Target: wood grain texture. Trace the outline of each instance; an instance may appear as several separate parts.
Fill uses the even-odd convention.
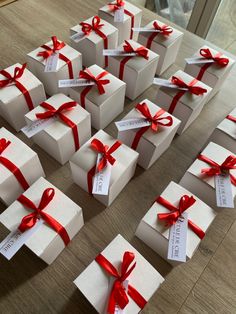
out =
[[[166,187],[170,180],[178,182],[196,156],[215,127],[235,105],[236,68],[234,68],[222,89],[205,107],[200,116],[184,134],[175,138],[171,146],[149,170],[145,171],[138,167],[134,177],[111,206],[107,209],[73,183],[68,163],[62,167],[42,150],[21,134],[17,135],[38,153],[48,179],[82,207],[85,220],[85,226],[51,266],[47,266],[28,249],[23,247],[9,263],[0,255],[0,313],[77,313],[81,314],[96,313],[76,288],[72,282],[108,243],[120,232],[166,279],[162,286],[154,295],[142,313],[215,313],[219,309],[221,313],[235,313],[236,301],[235,293],[236,271],[234,265],[236,224],[236,211],[226,210],[219,213],[193,258],[189,262],[174,269],[133,235],[139,222],[150,207],[156,196]],[[52,34],[68,42],[69,28],[92,15],[107,1],[57,0],[21,0],[0,9],[0,69],[17,62],[25,63],[25,54],[47,41]],[[167,77],[184,66],[184,58],[192,55],[195,50],[206,42],[184,30],[184,39],[176,63],[162,77]],[[123,117],[138,101],[148,98],[155,103],[157,87],[151,87],[135,101],[126,100],[125,110],[118,119]],[[143,25],[157,16],[144,9]],[[116,127],[112,123],[104,130],[116,137]],[[0,239],[7,235],[7,230],[0,225]],[[11,127],[1,119],[0,126],[4,126],[14,133]],[[0,205],[0,211],[4,210],[4,206]]]

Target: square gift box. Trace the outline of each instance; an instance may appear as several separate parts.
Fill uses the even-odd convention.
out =
[[[226,117],[215,129],[209,139],[208,142],[213,142],[220,145],[225,148],[227,149],[236,155],[236,109],[234,109],[230,114],[226,116]]]
[[[137,41],[138,37],[138,32],[133,32],[132,28],[135,27],[135,28],[140,27],[142,16],[142,10],[133,4],[132,4],[127,1],[116,0],[99,9],[98,13],[101,18],[107,21],[118,29],[119,34],[118,45],[122,44],[125,40],[132,39]],[[115,18],[118,13],[119,16]],[[120,14],[121,12],[121,17]]]
[[[27,61],[29,65],[30,70],[41,80],[45,87],[46,93],[51,96],[60,92],[63,92],[64,94],[68,94],[68,88],[59,89],[58,84],[59,79],[71,79],[76,78],[79,72],[82,68],[82,55],[76,50],[67,44],[63,42],[58,40],[56,36],[52,36],[52,40],[41,46],[31,52],[27,54]],[[50,66],[46,67],[47,63]]]
[[[126,95],[129,99],[133,100],[143,93],[147,88],[151,86],[154,78],[159,58],[159,56],[155,53],[142,46],[138,43],[132,40],[128,40],[122,45],[117,48],[117,51],[122,52],[118,55],[110,56],[109,59],[108,71],[117,77],[122,80],[127,84],[126,91]],[[122,53],[126,53],[129,54],[122,56]]]
[[[41,177],[17,200],[0,215],[0,222],[11,231],[18,227],[23,234],[33,227],[29,224],[36,220],[36,224],[39,223],[38,216],[42,223],[25,241],[25,245],[39,257],[49,265],[53,262],[82,227],[84,223],[83,218],[82,209],[68,197],[48,181]],[[34,206],[30,206],[28,201],[23,200],[25,197],[32,202]],[[31,214],[31,218],[23,218],[27,216]],[[43,200],[45,206],[41,205]]]
[[[186,61],[185,72],[196,78],[212,88],[212,91],[209,97],[213,97],[217,93],[228,76],[230,71],[234,64],[235,60],[207,46],[202,46],[191,58],[187,58]],[[209,63],[203,63],[204,61],[207,62]]]
[[[91,114],[91,121],[93,127],[98,130],[106,127],[110,123],[123,111],[124,107],[126,84],[113,75],[105,71],[97,65],[93,65],[81,72],[89,79],[90,78],[95,85],[94,86],[74,87],[69,88],[69,96],[75,100]]]
[[[1,127],[0,132],[0,198],[6,205],[10,205],[20,194],[36,181],[39,177],[44,176],[44,172],[37,154],[29,147],[19,139],[7,130]]]
[[[63,94],[56,94],[48,99],[39,106],[27,114],[25,117],[27,125],[25,129],[30,129],[37,123],[43,122],[49,118],[51,118],[51,123],[48,125],[39,125],[38,133],[32,136],[33,141],[37,144],[60,163],[65,164],[70,158],[91,136],[91,121],[90,114],[77,103]],[[35,132],[36,128],[35,126],[34,131]]]
[[[103,49],[113,49],[117,47],[118,43],[118,30],[112,25],[106,21],[101,19],[97,16],[94,16],[75,26],[70,29],[71,39],[71,45],[76,49],[82,53],[83,57],[83,65],[86,67],[96,64],[103,68],[107,66],[108,58],[103,56]]]
[[[108,313],[117,313],[116,311],[122,312],[120,306],[122,303],[126,314],[135,314],[140,313],[141,310],[160,286],[164,280],[164,279],[142,255],[128,242],[120,235],[118,235],[75,280],[74,283],[99,314]],[[124,275],[130,270],[131,271],[126,280],[124,281],[120,280],[120,275]],[[108,268],[111,264],[115,269],[116,274],[112,276]],[[123,291],[128,289],[129,289],[129,292]],[[127,297],[129,299],[124,302]]]
[[[232,152],[212,142],[210,142],[207,146],[193,163],[188,169],[182,178],[180,184],[191,191],[204,201],[205,203],[209,204],[212,208],[216,208],[216,198],[215,177],[214,173],[218,172],[223,174],[226,168],[221,166],[226,160],[230,156],[235,158],[234,164],[236,164],[236,157],[232,153]],[[230,170],[229,171],[231,178],[232,197],[235,198],[236,192],[236,169],[232,169],[230,166],[231,162],[229,162],[228,165]],[[214,165],[210,162],[211,163],[207,162],[203,159],[204,157],[213,161]],[[202,173],[203,168],[207,172]]]
[[[138,153],[133,150],[132,149],[116,140],[102,130],[100,130],[75,153],[70,160],[70,164],[72,173],[73,181],[83,189],[91,194],[93,189],[94,177],[97,170],[97,164],[98,154],[100,154],[105,164],[104,171],[107,167],[111,167],[110,178],[108,188],[108,193],[103,195],[101,194],[93,194],[95,198],[106,206],[109,206],[115,199],[133,176],[135,171],[138,158]],[[92,142],[95,140],[97,143],[97,140],[101,142],[101,146],[103,146],[103,150],[93,148]]]
[[[161,74],[175,62],[182,40],[183,36],[182,32],[165,24],[160,21],[154,20],[148,24],[142,29],[140,29],[138,40],[139,43],[158,54],[160,56],[156,72],[157,76]],[[150,32],[149,32],[145,29],[150,29]]]
[[[174,213],[164,205],[166,200],[169,203],[179,210],[180,204],[184,200],[183,196],[192,196],[195,200],[195,202],[185,210],[188,214],[188,222],[186,248],[186,260],[192,258],[200,243],[202,238],[213,221],[216,215],[216,212],[202,201],[194,195],[193,195],[186,189],[174,182],[170,182],[169,184],[142,219],[136,231],[136,236],[144,242],[163,258],[173,265],[177,265],[179,262],[167,259],[169,240],[169,228],[171,227],[166,225],[167,221],[164,219],[160,220],[157,215],[162,214]],[[191,222],[199,228],[199,233],[190,226]],[[164,198],[164,202],[160,201]]]
[[[46,99],[46,97],[43,84],[26,68],[26,64],[22,65],[17,63],[9,67],[4,70],[0,71],[0,115],[18,132],[24,125],[24,115],[29,111],[33,109]]]
[[[206,102],[211,91],[211,87],[208,86],[202,82],[195,79],[191,76],[179,69],[172,77],[170,77],[167,83],[171,85],[169,86],[162,85],[159,89],[157,93],[157,103],[160,107],[164,109],[176,117],[181,121],[181,125],[176,133],[181,134],[191,125],[201,112]]]
[[[147,99],[146,99],[141,102],[124,117],[120,122],[124,123],[123,128],[119,132],[119,122],[117,123],[118,129],[118,138],[125,144],[135,150],[139,153],[138,164],[145,169],[148,169],[169,147],[174,137],[181,122],[176,118],[165,111]],[[125,122],[129,122],[128,123],[125,130]],[[143,124],[141,128],[139,127],[139,123]]]

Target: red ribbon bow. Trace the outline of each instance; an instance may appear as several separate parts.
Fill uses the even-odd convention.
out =
[[[0,164],[2,164],[4,166],[14,175],[18,182],[21,186],[23,190],[27,190],[29,187],[29,185],[22,173],[20,169],[8,159],[2,156],[2,154],[5,150],[5,149],[12,143],[4,138],[1,138],[0,141]]]
[[[208,168],[205,168],[201,170],[201,173],[206,175],[209,176],[224,175],[224,174],[229,172],[229,170],[234,169],[236,169],[236,156],[231,155],[227,157],[223,163],[221,165],[212,160],[206,156],[202,155],[200,155],[199,154],[198,159],[210,165],[212,167]],[[231,174],[230,175],[231,183],[236,186],[236,177]]]
[[[208,67],[209,67],[213,64],[217,64],[218,66],[223,67],[227,66],[229,62],[229,59],[227,58],[221,57],[222,53],[217,53],[214,57],[212,54],[209,48],[203,48],[205,49],[200,49],[200,54],[203,58],[212,60],[215,62],[211,63],[207,63],[202,66],[197,76],[197,79],[200,80],[201,80],[204,74]]]
[[[158,110],[154,116],[152,116],[146,103],[142,103],[141,105],[140,103],[136,105],[136,108],[142,115],[147,121],[151,122],[151,125],[146,127],[141,128],[137,131],[134,139],[132,145],[131,144],[132,149],[136,150],[137,147],[140,139],[143,134],[150,128],[151,128],[153,132],[157,132],[159,127],[159,125],[167,127],[171,126],[173,123],[173,119],[171,116],[161,117],[160,116],[164,114],[165,110],[162,109]],[[163,122],[161,122],[167,119],[167,123]]]
[[[56,109],[51,105],[48,103],[44,102],[39,105],[47,110],[48,111],[41,113],[37,113],[36,116],[39,119],[46,119],[51,118],[55,116],[57,116],[67,125],[72,129],[74,140],[75,145],[75,149],[76,151],[80,148],[79,141],[79,137],[78,132],[77,125],[66,116],[62,113],[68,111],[74,108],[78,104],[74,101],[73,101],[62,104],[58,109]]]
[[[146,46],[149,50],[150,49],[153,41],[155,37],[159,34],[161,34],[165,36],[169,36],[173,31],[173,30],[170,26],[166,25],[159,25],[157,21],[154,21],[153,24],[154,29],[160,31],[158,32],[152,32],[152,33],[148,38]]]
[[[0,88],[3,88],[9,85],[10,84],[14,83],[15,86],[20,90],[24,97],[28,106],[29,110],[33,110],[34,108],[34,106],[30,95],[28,90],[17,80],[22,77],[26,68],[27,64],[25,62],[20,69],[20,67],[15,67],[13,76],[5,70],[1,70],[0,73],[2,75],[6,77],[6,79],[4,80],[0,80]]]
[[[44,210],[52,200],[53,199],[55,194],[55,190],[52,188],[47,188],[43,193],[40,202],[38,206],[37,206],[29,199],[26,196],[22,195],[18,198],[18,201],[24,206],[28,208],[33,210],[33,212],[29,214],[22,218],[22,220],[18,228],[21,232],[23,232],[33,227],[40,218],[41,218],[60,235],[65,245],[67,245],[70,241],[69,235],[68,234],[64,227],[52,217],[44,211]]]
[[[134,287],[129,284],[126,292],[123,286],[123,282],[127,279],[134,269],[136,265],[136,262],[134,262],[135,257],[134,253],[126,251],[123,256],[123,260],[121,264],[121,274],[119,274],[118,270],[101,254],[98,255],[95,260],[109,275],[114,277],[115,279],[109,298],[108,307],[107,312],[110,314],[114,314],[116,306],[117,304],[122,310],[126,307],[129,302],[128,296],[133,299],[134,302],[142,309],[143,309],[147,302],[142,296]]]
[[[43,45],[40,47],[45,49],[45,50],[38,53],[37,56],[40,56],[44,58],[42,59],[46,59],[48,58],[55,53],[56,53],[62,49],[66,44],[63,42],[59,42],[56,36],[52,36],[51,38],[52,40],[53,46],[52,48],[46,45]],[[74,78],[73,73],[73,69],[71,60],[69,59],[64,55],[60,53],[59,54],[59,59],[63,60],[67,65],[68,66],[69,78],[72,79]]]
[[[79,77],[81,78],[95,82],[96,85],[100,95],[105,93],[104,85],[106,85],[110,83],[110,80],[106,79],[102,79],[109,73],[106,71],[104,71],[95,77],[89,69],[88,68],[84,70],[86,71],[80,71]],[[81,105],[84,109],[85,107],[85,98],[87,94],[92,88],[93,87],[92,85],[84,88],[80,95],[80,99]]]
[[[228,115],[226,118],[231,121],[236,123],[236,117],[232,116],[233,115]]]
[[[125,43],[123,46],[124,52],[129,53],[135,53],[136,55],[137,56],[145,58],[147,61],[149,58],[148,53],[148,49],[143,46],[141,46],[138,48],[133,48],[129,42],[127,41],[125,41]],[[133,56],[126,56],[125,58],[121,60],[120,65],[119,75],[119,79],[123,80],[124,73],[124,69],[125,65],[132,57]]]
[[[116,141],[110,148],[108,145],[104,145],[101,141],[97,139],[93,139],[91,142],[91,148],[98,153],[102,154],[102,157],[96,169],[96,165],[89,170],[87,177],[88,186],[88,190],[91,195],[92,191],[92,180],[96,172],[96,170],[99,172],[103,170],[106,166],[108,162],[112,165],[114,164],[116,160],[111,154],[119,148],[122,144],[120,141]]]
[[[178,206],[178,207],[175,206],[165,199],[163,197],[159,196],[156,201],[158,203],[166,208],[172,212],[168,213],[161,213],[157,215],[158,219],[162,221],[166,221],[166,226],[170,226],[176,223],[177,221],[181,216],[183,212],[193,205],[196,201],[193,196],[183,195],[180,199]],[[188,226],[201,240],[205,236],[205,232],[190,220],[188,220]]]

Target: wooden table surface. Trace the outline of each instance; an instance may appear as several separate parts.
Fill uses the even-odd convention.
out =
[[[149,170],[145,171],[138,167],[134,177],[110,207],[106,208],[73,183],[68,163],[63,167],[21,134],[17,135],[38,153],[48,179],[82,207],[85,221],[84,227],[52,265],[48,266],[24,246],[10,262],[0,256],[0,313],[74,313],[85,314],[96,313],[72,282],[119,232],[165,277],[165,282],[152,298],[142,313],[236,313],[236,211],[232,209],[225,209],[218,214],[193,258],[189,262],[173,268],[133,235],[139,222],[150,207],[156,196],[160,194],[171,180],[178,182],[201,149],[208,137],[216,126],[236,104],[236,69],[235,67],[219,93],[207,104],[199,117],[184,134],[175,138],[171,146]],[[25,54],[48,41],[52,34],[68,42],[69,28],[83,20],[97,13],[98,8],[105,4],[107,0],[92,1],[72,0],[20,0],[0,9],[0,68],[4,68],[18,62],[25,63]],[[176,63],[162,77],[167,77],[184,66],[184,58],[192,55],[205,41],[184,30],[184,39]],[[156,87],[151,87],[135,101],[126,100],[125,110],[119,117],[123,117],[134,105],[137,101],[148,98],[155,103]],[[143,16],[143,25],[154,19],[156,15],[144,9]],[[104,130],[116,137],[115,124],[111,124]],[[0,225],[0,239],[4,238],[8,233],[4,227]],[[0,125],[14,132],[6,122],[0,119]],[[0,205],[0,211],[5,210],[4,206]]]

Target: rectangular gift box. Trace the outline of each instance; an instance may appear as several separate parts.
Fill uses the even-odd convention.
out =
[[[4,128],[0,128],[0,174],[0,198],[6,205],[10,205],[24,191],[23,186],[19,182],[14,174],[6,167],[1,159],[1,157],[8,160],[16,167],[20,170],[23,176],[27,182],[29,186],[33,184],[39,177],[44,176],[44,172],[37,154],[29,147],[25,144],[19,139],[7,130]],[[11,142],[1,153],[1,148],[2,144],[1,139],[7,139],[5,140]]]
[[[197,81],[195,85],[203,88],[208,91],[202,95],[195,95],[187,92],[179,99],[173,112],[170,112],[181,121],[181,124],[177,132],[180,136],[194,121],[198,117],[202,110],[206,102],[211,91],[211,87],[208,86],[201,81]],[[161,107],[167,111],[170,111],[170,106],[172,102],[174,97],[181,91],[176,88],[169,88],[161,85],[157,93],[157,104]],[[194,78],[181,70],[179,70],[172,75],[181,79],[186,83],[189,84]],[[171,76],[168,80],[171,81]]]
[[[4,87],[0,88],[0,114],[17,132],[23,127],[25,123],[24,119],[24,115],[30,110],[37,106],[46,99],[46,97],[43,84],[30,71],[20,64],[17,63],[5,69],[6,72],[10,74],[11,77],[14,77],[14,72],[18,68],[24,69],[22,75],[14,81],[10,83]],[[0,81],[4,81],[8,78],[0,72]],[[22,92],[20,89],[28,91],[29,97],[32,101],[28,100],[27,95]],[[18,82],[20,83],[21,87],[18,88]]]
[[[175,62],[183,37],[183,33],[175,28],[171,27],[160,21],[154,20],[146,25],[144,28],[151,29],[155,29],[154,22],[160,30],[160,32],[139,32],[138,42],[149,49],[150,49],[156,53],[160,56],[156,72],[157,76],[161,74]],[[170,32],[169,34],[165,34],[165,30]]]
[[[107,66],[105,58],[103,55],[103,49],[113,49],[117,47],[118,43],[118,29],[106,21],[99,18],[99,17],[95,16],[88,19],[81,23],[89,24],[91,25],[91,29],[88,34],[83,36],[82,25],[78,24],[70,29],[70,35],[72,36],[71,41],[71,45],[76,49],[82,53],[83,57],[83,65],[86,67],[96,64],[103,68]],[[97,23],[97,20],[101,26],[97,32],[93,29],[92,25]],[[76,33],[82,34],[77,40],[73,39],[73,35],[78,34]],[[107,48],[105,42],[105,41],[107,41]]]
[[[130,252],[134,254],[134,262],[136,262],[136,266],[128,277],[128,284],[135,288],[148,303],[149,300],[162,283],[164,279],[142,255],[128,242],[120,235],[113,239],[113,241],[100,253],[120,272],[123,256],[125,252]],[[98,263],[94,260],[75,280],[74,283],[99,314],[107,313],[107,307],[109,298],[112,288],[112,282],[111,278]],[[138,314],[142,309],[136,304],[132,298],[128,295],[129,301],[124,310],[126,314]]]
[[[85,108],[91,115],[91,122],[93,127],[98,130],[106,127],[110,123],[123,111],[125,98],[126,84],[113,75],[107,72],[107,74],[100,80],[110,80],[109,84],[103,85],[105,92],[106,93],[100,94],[97,86],[92,86],[91,90],[87,93],[86,93],[84,102]],[[73,87],[69,89],[69,93],[70,97],[74,99],[81,105],[83,105],[81,99],[81,94],[86,87],[86,86],[82,87]],[[105,70],[96,65],[93,65],[88,68],[91,73],[95,76],[97,76]]]
[[[215,180],[215,176],[207,176],[202,174],[200,170],[212,167],[207,163],[198,159],[196,159],[193,163],[188,169],[182,178],[180,184],[194,193],[206,203],[210,205],[212,208],[216,208],[216,199]],[[219,164],[222,164],[228,156],[233,155],[232,152],[212,142],[210,142],[201,154],[209,158]],[[233,199],[235,198],[236,192],[236,186],[231,183]],[[230,174],[236,176],[236,169],[234,170],[230,170]]]
[[[220,66],[217,64],[211,64],[205,71],[201,79],[199,76],[199,79],[207,85],[213,88],[209,96],[209,98],[213,97],[219,90],[226,79],[235,62],[235,60],[231,58],[227,55],[221,54],[220,57],[223,58],[227,58],[229,61],[227,66]],[[185,67],[184,71],[192,76],[197,78],[199,74],[202,67],[206,65],[206,63],[189,64],[187,61]],[[200,53],[201,49],[209,49],[211,54],[215,56],[220,53],[219,52],[205,45],[199,49],[191,58],[197,58],[202,57]]]
[[[94,194],[95,198],[106,206],[109,206],[115,199],[130,180],[133,176],[135,171],[138,158],[138,153],[131,149],[126,145],[122,144],[111,155],[116,159],[115,163],[111,167],[111,175],[109,185],[108,195],[102,195]],[[110,147],[117,141],[102,130],[100,130],[75,153],[70,160],[70,164],[73,178],[74,182],[87,192],[89,191],[88,184],[88,172],[96,165],[97,161],[97,153],[91,147],[91,141],[96,138],[101,141],[104,145],[108,145]]]
[[[133,100],[136,98],[152,85],[153,80],[157,66],[159,58],[157,54],[147,49],[148,53],[147,52],[148,59],[138,55],[134,56],[126,62],[124,66],[124,70],[122,78],[120,76],[120,71],[122,60],[128,57],[120,56],[110,56],[109,59],[108,71],[121,79],[127,84],[126,91],[126,95],[129,99]],[[142,47],[140,44],[132,40],[129,40],[128,43],[135,49]],[[116,49],[123,50],[123,44]]]
[[[33,202],[37,206],[38,206],[44,191],[49,188],[55,189],[55,194],[53,198],[45,208],[43,211],[54,219],[65,228],[70,240],[77,234],[84,224],[83,219],[82,209],[68,197],[48,181],[41,177],[26,191],[22,194]],[[39,257],[48,264],[51,264],[65,248],[65,244],[60,235],[41,217],[43,223],[26,241],[25,245]],[[20,225],[22,218],[33,212],[33,210],[25,207],[18,201],[16,201],[0,215],[0,222],[11,231],[19,225]]]
[[[213,142],[227,149],[236,155],[236,109],[234,109],[215,129],[209,139],[208,142]]]
[[[133,4],[132,4],[127,1],[122,1],[124,4],[123,8],[126,12],[123,17],[123,22],[115,22],[114,19],[115,14],[114,7],[111,5],[106,5],[99,9],[98,13],[101,18],[107,21],[118,29],[119,34],[118,45],[122,44],[125,40],[132,39],[136,41],[137,41],[138,37],[138,33],[132,31],[133,26],[134,27],[140,27],[142,16],[142,10]],[[117,5],[120,1],[118,0],[119,1],[114,1],[109,4]]]
[[[153,131],[150,126],[148,130],[142,135],[135,150],[139,153],[138,164],[145,169],[147,169],[167,150],[171,143],[174,137],[181,122],[173,116],[165,112],[164,111],[160,117],[161,118],[169,116],[172,119],[173,123],[172,125],[167,127],[159,125],[157,132]],[[133,129],[122,131],[118,131],[118,138],[125,144],[130,147],[134,149],[133,145],[136,134],[141,128],[137,129]],[[146,99],[139,103],[142,104],[146,104],[151,114],[151,116],[155,116],[156,113],[162,109],[147,99]],[[132,119],[143,119],[144,117],[138,110],[134,108],[124,117],[121,121]],[[165,122],[164,120],[160,122]]]
[[[91,121],[90,114],[77,103],[74,107],[68,110],[64,110],[59,114],[56,115],[56,119],[52,118],[52,123],[44,127],[45,128],[32,137],[33,141],[37,144],[60,163],[65,164],[70,158],[79,148],[82,145],[91,137]],[[57,94],[46,100],[46,103],[52,106],[57,110],[64,104],[70,102],[75,102],[70,98],[62,94]],[[36,114],[40,114],[49,111],[41,106],[39,106],[33,110],[26,115],[25,118],[27,126],[29,127],[33,126],[36,121],[43,121],[36,117]],[[78,136],[74,135],[72,128],[62,120],[65,116],[67,121],[69,119],[72,124],[76,125],[77,131]],[[77,140],[79,145],[75,145]],[[60,118],[60,114],[64,117]]]
[[[179,264],[179,262],[167,259],[169,240],[169,226],[166,226],[164,221],[160,221],[157,216],[158,214],[171,212],[166,207],[156,202],[155,202],[142,219],[136,231],[136,236],[144,242],[156,252],[164,259],[173,266]],[[162,192],[161,197],[177,207],[179,203],[180,199],[183,195],[193,196],[196,201],[193,205],[186,210],[188,214],[188,220],[190,220],[206,233],[207,230],[213,221],[216,215],[216,212],[202,201],[186,189],[174,182],[170,182],[166,189]],[[200,237],[188,227],[187,231],[186,254],[186,260],[189,260],[193,256],[201,241]]]
[[[27,54],[27,61],[29,65],[30,70],[41,80],[45,87],[46,93],[51,96],[58,93],[63,92],[64,94],[68,94],[68,88],[59,89],[58,85],[58,81],[62,79],[68,79],[77,78],[79,72],[82,68],[82,54],[67,44],[65,46],[55,52],[60,54],[58,55],[63,55],[61,59],[59,56],[57,64],[56,71],[50,72],[45,72],[45,66],[48,59],[38,55],[38,53],[47,51],[44,47],[39,47],[31,52]],[[54,43],[52,40],[46,43],[49,48],[53,49]],[[56,41],[60,44],[63,41]],[[70,66],[71,64],[72,71],[70,71]],[[69,60],[66,62],[62,59]]]

